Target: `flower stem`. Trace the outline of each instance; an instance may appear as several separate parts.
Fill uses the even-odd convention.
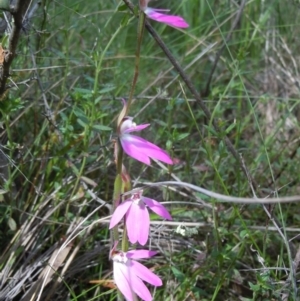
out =
[[[127,252],[129,248],[129,244],[127,235],[126,222],[126,218],[124,222],[124,227],[122,239],[122,247],[121,247],[123,252]]]
[[[117,145],[117,164],[116,162],[117,166],[117,173],[121,178],[122,173],[123,153],[123,149],[119,140],[118,138]]]
[[[114,184],[113,200],[113,204],[112,208],[113,212],[111,212],[111,214],[114,212],[120,201],[120,199],[122,183],[121,175],[117,173]],[[119,237],[118,232],[118,226],[116,225],[112,230],[112,237],[113,241],[118,241]],[[113,246],[113,243],[112,244]]]
[[[123,186],[122,179],[122,168],[123,150],[120,144],[119,140],[118,140],[115,145],[116,150],[115,153],[115,157],[116,163],[117,173],[114,184],[113,199],[113,204],[112,208],[113,212],[110,213],[112,214],[115,210],[116,208],[119,204],[121,200],[122,186]],[[117,224],[112,230],[112,237],[113,241],[118,241],[119,239],[118,228]]]
[[[140,11],[139,16],[138,28],[137,41],[137,45],[135,59],[135,69],[132,83],[128,101],[127,104],[127,110],[125,115],[127,115],[129,110],[129,108],[132,102],[133,96],[138,78],[139,73],[140,53],[141,48],[142,40],[143,35],[145,26],[145,15],[143,11]]]

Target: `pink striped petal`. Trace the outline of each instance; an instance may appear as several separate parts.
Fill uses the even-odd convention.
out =
[[[130,277],[130,281],[132,285],[132,289],[142,300],[147,301],[151,301],[153,300],[151,294],[149,290],[140,278],[137,277],[132,269],[132,265],[130,268],[131,270]],[[131,264],[133,263],[132,261]]]
[[[153,299],[149,290],[143,281],[145,281],[155,286],[161,286],[162,282],[160,278],[147,268],[140,263],[132,259],[135,258],[148,258],[156,254],[156,251],[142,250],[134,250],[127,252],[119,252],[114,254],[112,258],[113,260],[114,280],[119,289],[126,299],[128,301],[133,301],[134,297],[134,293],[138,295],[142,300],[147,301],[152,301]]]
[[[128,237],[130,242],[133,243],[139,242],[141,245],[145,245],[148,239],[149,234],[150,220],[148,211],[144,203],[140,201],[140,204],[133,203],[126,215],[126,224]]]
[[[130,135],[131,139],[131,143],[138,147],[141,150],[151,158],[153,158],[169,164],[173,164],[173,162],[168,153],[163,150],[154,144],[140,137],[132,135]]]
[[[131,263],[132,265],[132,269],[137,276],[143,280],[155,286],[161,286],[162,284],[162,280],[150,270],[146,267],[140,263],[136,261],[132,261]]]
[[[140,131],[148,127],[149,126],[151,125],[149,124],[142,124],[140,125],[136,125],[126,129],[120,133],[123,134],[124,134],[136,131]]]
[[[142,197],[142,199],[149,208],[158,215],[166,219],[171,220],[173,219],[165,207],[158,202],[156,200],[145,197]]]
[[[128,141],[122,137],[120,139],[122,147],[125,153],[129,156],[147,165],[151,165],[149,164],[151,163],[149,157],[143,153],[140,152],[138,148],[129,141]]]
[[[135,259],[140,259],[149,258],[157,254],[157,252],[156,251],[152,251],[146,250],[140,249],[142,250],[135,250],[129,251],[126,253],[128,258]]]
[[[131,156],[137,160],[149,165],[150,165],[150,162],[149,157],[153,158],[168,164],[173,164],[173,162],[168,153],[163,150],[157,146],[142,138],[137,136],[126,134],[125,134],[121,136],[121,143],[124,150],[127,155]],[[147,161],[146,157],[148,157]]]
[[[149,7],[145,9],[144,12],[148,17],[158,22],[164,23],[171,26],[181,28],[186,28],[190,26],[188,24],[182,17],[173,15],[168,15],[158,12],[163,10],[158,10],[153,8],[149,8]]]
[[[132,200],[131,199],[127,199],[129,200],[126,200],[117,207],[114,212],[111,219],[109,229],[113,228],[116,224],[118,224],[123,217],[129,209],[132,204]]]
[[[125,297],[127,301],[134,301],[133,297],[130,280],[128,267],[125,264],[117,262],[114,262],[113,267],[114,280],[117,286],[121,292]]]

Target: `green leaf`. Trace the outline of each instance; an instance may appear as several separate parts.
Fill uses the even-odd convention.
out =
[[[236,123],[232,123],[225,131],[227,135],[228,134],[232,131],[232,129],[236,127]]]
[[[207,128],[207,131],[211,134],[215,136],[218,136],[218,134],[213,127],[205,125],[202,125],[202,128],[203,126],[206,130]]]
[[[118,8],[118,11],[122,12],[123,11],[127,10],[127,5],[126,4],[122,4],[124,5],[120,5]]]
[[[99,91],[99,94],[104,94],[111,91],[115,90],[117,88],[114,86],[108,86],[104,88]]]
[[[121,21],[121,26],[124,27],[128,25],[129,21],[129,14],[126,14]]]
[[[189,133],[181,133],[183,134],[179,134],[177,138],[177,141],[179,141],[184,139],[190,135]]]
[[[94,125],[93,124],[92,129],[96,131],[101,131],[99,132],[104,131],[111,131],[112,129],[113,128],[103,125],[101,125],[97,124],[99,125]]]
[[[86,115],[84,111],[77,107],[75,107],[73,113],[74,111],[74,114],[78,117],[85,117],[86,119]]]
[[[77,121],[78,124],[85,128],[87,125],[83,120],[78,118]]]
[[[255,292],[258,292],[260,289],[260,285],[258,284],[259,285],[255,284],[254,284],[249,281],[249,283],[248,281],[251,290]]]
[[[167,149],[171,149],[172,145],[172,143],[169,139],[166,143],[166,145]]]
[[[242,230],[239,235],[240,235],[241,238],[244,239],[248,237],[249,236],[248,231],[249,230]]]
[[[93,66],[95,62],[92,58],[91,54],[90,53],[80,52],[88,61],[90,63],[91,63]]]
[[[9,227],[12,231],[16,231],[17,227],[17,225],[14,219],[10,217],[9,217],[8,221],[8,225]]]
[[[181,282],[183,282],[185,279],[185,275],[180,271],[176,268],[175,267],[171,267],[171,269],[175,277]]]
[[[93,92],[89,89],[79,88],[74,88],[74,91],[79,93],[82,94],[90,94]]]

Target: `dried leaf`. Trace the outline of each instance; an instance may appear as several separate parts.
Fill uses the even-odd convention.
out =
[[[89,283],[94,284],[98,284],[106,288],[115,289],[117,288],[113,280],[103,280],[99,279],[101,280],[90,280]]]
[[[3,50],[2,44],[0,44],[0,65],[4,65],[3,64],[5,60],[5,56],[6,52],[4,48]]]

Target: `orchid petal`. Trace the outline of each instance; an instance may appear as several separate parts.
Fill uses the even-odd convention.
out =
[[[139,149],[129,141],[125,139],[123,138],[125,137],[121,137],[121,139],[120,139],[122,147],[125,153],[129,156],[147,165],[151,165],[149,164],[151,163],[149,157],[143,153],[140,153]]]
[[[135,123],[133,121],[133,117],[127,116],[126,117],[124,116],[121,122],[120,127],[120,133],[122,133],[134,126],[135,126]]]
[[[142,124],[140,125],[136,125],[126,129],[121,132],[123,134],[124,134],[136,131],[140,131],[148,127],[149,126],[151,125],[149,124]]]
[[[162,280],[150,270],[146,267],[140,263],[136,261],[132,261],[131,263],[132,269],[137,276],[143,280],[155,286],[161,286],[162,284]]]
[[[149,157],[157,159],[161,161],[169,164],[173,164],[173,162],[167,152],[166,152],[154,144],[140,137],[132,135],[130,135],[131,139],[131,143],[138,147],[139,149],[144,151]]]
[[[132,289],[142,300],[147,301],[152,301],[152,297],[150,292],[149,290],[140,278],[136,275],[132,269],[132,267],[130,267],[132,273],[130,273],[130,281],[132,285]]]
[[[127,134],[123,134],[121,138],[121,143],[124,150],[128,155],[146,164],[150,165],[150,161],[148,157],[149,162],[148,164],[146,159],[145,161],[145,156],[159,160],[168,164],[173,164],[173,162],[169,155],[163,150],[157,146],[142,138],[137,136]],[[137,158],[139,157],[140,159]]]
[[[181,28],[185,28],[189,27],[188,23],[181,17],[180,16],[172,15],[168,15],[157,12],[162,10],[157,10],[153,8],[149,8],[149,7],[145,9],[144,12],[148,17],[158,22],[164,23],[171,26]]]
[[[157,254],[157,252],[156,251],[152,251],[141,249],[139,250],[135,250],[129,251],[125,254],[127,254],[127,258],[134,259],[140,259],[149,258]]]
[[[128,268],[125,264],[117,262],[114,262],[113,266],[114,280],[117,286],[121,292],[125,297],[127,301],[133,301],[133,296],[132,292],[131,285],[128,273]]]
[[[119,289],[126,299],[128,301],[133,301],[134,297],[134,293],[138,295],[142,300],[147,301],[153,301],[151,294],[149,290],[143,281],[145,281],[155,286],[162,286],[162,280],[150,270],[146,267],[140,263],[132,260],[133,257],[140,258],[148,258],[156,254],[156,251],[142,250],[134,250],[127,252],[122,252],[116,253],[113,259],[114,280]]]
[[[137,204],[133,203],[126,215],[126,224],[128,237],[130,242],[133,243],[139,242],[141,245],[145,245],[148,239],[149,234],[150,220],[148,211],[144,203],[140,201],[140,204]]]
[[[132,200],[131,199],[127,199],[129,200],[126,200],[117,207],[114,212],[111,219],[109,229],[113,228],[115,225],[119,223],[119,222],[123,217],[129,209],[132,204]]]
[[[173,219],[165,207],[158,202],[156,200],[145,197],[142,197],[142,199],[149,208],[158,215],[166,219],[171,220]]]

